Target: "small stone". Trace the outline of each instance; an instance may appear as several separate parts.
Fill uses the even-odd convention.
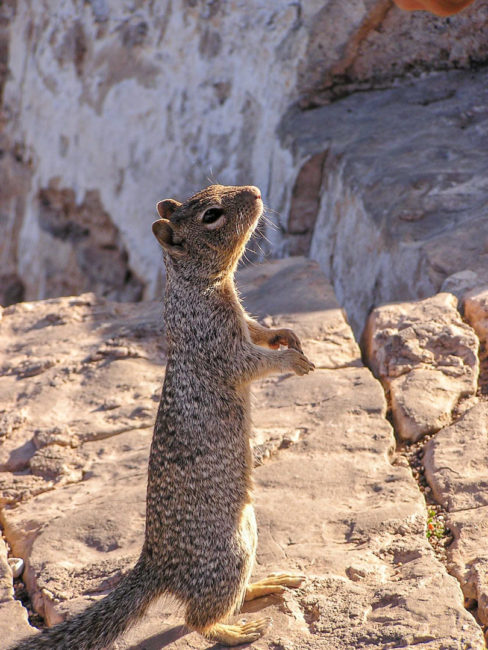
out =
[[[12,557],[8,559],[8,563],[11,569],[12,573],[14,579],[18,578],[23,573],[24,567],[24,560],[21,558],[16,558]]]

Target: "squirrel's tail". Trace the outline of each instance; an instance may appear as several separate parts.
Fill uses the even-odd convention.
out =
[[[71,619],[43,631],[40,635],[26,638],[10,650],[98,650],[109,645],[133,623],[142,616],[152,601],[163,592],[154,569],[150,569],[144,560],[140,559],[133,569],[116,587],[109,595],[90,606],[83,612]]]

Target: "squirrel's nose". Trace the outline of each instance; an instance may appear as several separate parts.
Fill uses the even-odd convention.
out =
[[[259,188],[255,186],[248,186],[247,188],[254,196],[256,200],[261,199],[261,193]]]

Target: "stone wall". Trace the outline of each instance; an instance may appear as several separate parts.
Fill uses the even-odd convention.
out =
[[[324,196],[323,171],[334,183],[336,163],[330,168],[324,147],[313,160],[303,146],[303,124],[287,118],[352,93],[394,86],[440,70],[478,66],[487,59],[488,0],[481,0],[454,18],[442,19],[422,13],[402,13],[388,0],[283,2],[279,0],[170,0],[161,3],[69,0],[61,4],[48,0],[32,3],[10,0],[0,8],[0,91],[3,95],[0,128],[0,300],[2,304],[88,290],[122,299],[151,298],[161,293],[161,258],[149,232],[156,201],[169,195],[181,199],[212,180],[225,184],[252,183],[260,186],[276,225],[255,249],[277,255],[309,252],[316,218]],[[54,192],[61,192],[65,225],[88,218],[90,235],[62,237],[46,225],[46,194]],[[346,106],[324,115],[324,129],[318,133],[319,140],[334,138],[335,129],[350,109]],[[337,285],[335,273],[317,252],[313,253]],[[86,263],[86,256],[101,260],[97,269]],[[286,139],[277,135],[286,122]],[[97,214],[88,215],[87,200]]]

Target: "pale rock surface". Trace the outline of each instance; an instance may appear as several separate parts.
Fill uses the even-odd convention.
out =
[[[471,68],[473,61],[486,61],[488,28],[488,3],[482,2],[450,19],[439,19],[426,12],[400,12],[390,0],[375,2],[366,0],[362,2],[329,2],[317,13],[311,26],[307,54],[300,66],[300,89],[305,95],[301,102],[302,106],[309,107],[344,95],[357,89],[384,88],[399,78],[427,71],[444,70],[451,68]]]
[[[478,353],[479,341],[473,330],[462,321],[456,308],[457,300],[452,294],[442,293],[421,301],[386,305],[374,309],[368,320],[364,335],[365,348],[368,361],[376,376],[380,378],[389,395],[396,432],[403,440],[415,441],[427,434],[437,431],[452,421],[453,413],[461,398],[473,397],[476,391],[479,369]]]
[[[34,3],[6,0],[0,5],[0,148],[3,154],[0,160],[0,304],[92,290],[118,300],[157,297],[162,280],[159,252],[147,229],[157,200],[169,196],[182,199],[212,180],[227,184],[252,183],[260,186],[267,202],[287,220],[292,200],[292,189],[309,152],[293,152],[304,133],[301,128],[294,130],[291,149],[276,137],[276,128],[292,106],[311,107],[359,89],[393,86],[402,78],[427,71],[469,67],[487,59],[488,0],[482,0],[448,21],[423,13],[402,12],[389,0],[310,0],[304,1],[260,0],[176,0],[158,3],[66,0],[40,0]],[[459,128],[446,129],[443,106],[432,110],[432,93],[424,93],[425,114],[435,111],[446,132],[449,154],[441,157],[447,166],[450,160],[464,180],[474,175],[464,159],[466,133],[477,128],[487,103],[468,72],[469,102],[461,107],[455,121]],[[380,119],[385,141],[395,150],[410,145],[411,157],[400,156],[409,176],[416,177],[425,141],[439,136],[424,131],[414,143],[410,137],[417,123],[414,92],[406,116],[398,106]],[[341,103],[323,122],[319,143],[348,116],[348,106]],[[456,178],[451,172],[437,180],[436,171],[416,191],[432,186],[431,201],[438,190],[444,195]],[[319,202],[312,199],[307,224],[296,224],[305,253]],[[363,92],[356,97],[364,120],[375,119]],[[410,121],[406,146],[396,127],[405,119]],[[277,232],[271,249],[282,253],[285,242]],[[347,254],[339,248],[334,265],[346,264]],[[477,145],[483,151],[483,132],[477,132]],[[341,302],[343,281],[336,271]],[[359,273],[364,269],[362,256],[357,257]],[[326,165],[336,167],[334,154]],[[361,191],[355,200],[364,202]]]
[[[422,301],[384,306],[373,311],[367,325],[365,339],[371,364],[390,391],[393,418],[399,435],[409,440],[416,440],[424,433],[439,432],[426,443],[422,461],[434,501],[446,510],[446,523],[455,539],[447,548],[448,571],[459,580],[467,602],[477,603],[477,615],[483,624],[488,624],[488,555],[485,544],[488,527],[488,437],[488,403],[484,397],[474,398],[459,406],[459,397],[472,395],[477,386],[478,362],[473,363],[477,352],[477,339],[470,327],[462,322],[456,310],[456,297],[443,293]],[[483,343],[487,340],[486,316],[487,310],[486,287],[466,293],[464,300],[466,317]]]
[[[486,347],[488,342],[488,283],[470,291],[465,296],[464,304],[465,318],[471,325],[476,332],[486,351]]]
[[[359,352],[333,294],[314,264],[299,258],[248,269],[240,277],[246,306],[252,313],[281,325],[292,324],[303,340],[306,353],[320,357],[322,366],[306,377],[274,376],[257,383],[253,391],[255,441],[270,452],[255,472],[257,513],[260,536],[256,577],[281,569],[304,572],[308,578],[302,588],[288,592],[282,600],[272,598],[250,604],[245,617],[271,614],[275,623],[270,633],[252,646],[258,649],[286,650],[415,647],[449,650],[484,648],[481,630],[463,606],[460,587],[436,559],[425,537],[425,503],[408,469],[392,462],[394,441],[381,385],[359,361]],[[2,525],[15,554],[26,559],[25,578],[36,607],[52,622],[79,610],[108,591],[136,559],[143,536],[146,462],[165,361],[159,304],[120,305],[84,296],[78,304],[69,298],[19,305],[4,311],[0,327],[7,373],[1,377],[9,451],[4,460],[3,481],[10,504],[2,510]],[[115,645],[119,650],[156,649],[167,645],[182,650],[210,648],[208,641],[185,630],[172,604],[162,601]],[[30,466],[38,451],[56,447],[55,458],[36,476]],[[7,414],[24,408],[22,417],[8,419]],[[12,458],[23,459],[14,468]]]
[[[446,292],[453,293],[458,298],[460,308],[464,314],[464,300],[466,296],[474,290],[480,291],[482,287],[488,286],[488,255],[483,255],[472,260],[471,264],[471,268],[465,269],[447,277],[443,283],[441,288],[442,292]]]
[[[450,71],[429,76],[385,90],[354,94],[328,106],[302,112],[290,111],[281,122],[280,133],[283,145],[289,148],[299,170],[286,180],[292,194],[300,195],[300,187],[307,182],[315,191],[308,196],[308,210],[302,232],[296,214],[284,212],[280,222],[286,241],[283,252],[302,246],[305,238],[311,239],[310,256],[317,260],[332,283],[339,301],[345,308],[354,331],[359,336],[371,307],[394,301],[420,299],[437,293],[446,278],[467,268],[476,273],[480,262],[486,268],[488,229],[485,206],[488,199],[488,181],[485,152],[488,148],[488,89],[486,68],[476,72]],[[302,178],[301,172],[307,164],[309,173]],[[312,182],[317,174],[321,180]],[[315,209],[315,219],[309,213]],[[293,218],[290,228],[287,220]]]
[[[0,537],[0,616],[1,642],[3,647],[7,647],[20,639],[33,633],[34,631],[28,622],[27,613],[25,609],[19,601],[14,599],[14,593],[12,583],[12,571],[9,565],[7,557],[7,547],[3,539]]]
[[[259,315],[263,323],[270,327],[280,326],[294,329],[298,326],[306,339],[310,357],[314,359],[315,367],[326,368],[335,368],[352,365],[361,365],[361,353],[346,319],[343,311],[338,304],[332,288],[316,263],[310,262],[303,264],[303,258],[294,257],[242,269],[238,275],[240,291],[249,309]]]
[[[466,598],[478,601],[478,616],[484,625],[488,624],[488,550],[486,544],[488,532],[488,402],[484,400],[470,409],[455,423],[441,431],[426,445],[424,459],[426,476],[431,487],[436,500],[444,506],[448,514],[447,523],[454,535],[454,542],[448,549],[449,571],[459,580]]]

